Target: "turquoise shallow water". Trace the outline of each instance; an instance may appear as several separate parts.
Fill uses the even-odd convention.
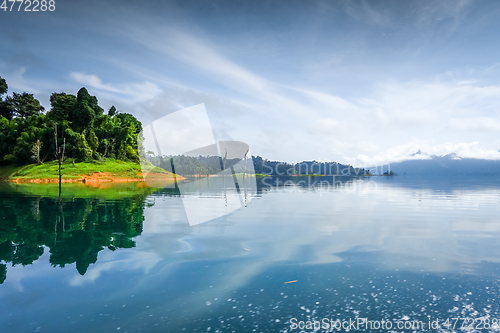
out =
[[[0,258],[2,262],[0,293],[0,332],[288,332],[315,331],[418,332],[500,332],[494,324],[500,317],[500,180],[488,178],[454,178],[440,179],[400,177],[379,177],[362,180],[300,177],[301,183],[296,179],[271,178],[258,180],[257,194],[244,207],[212,221],[191,226],[187,220],[182,198],[171,189],[114,201],[94,198],[57,200],[5,191],[0,192]],[[222,194],[205,189],[183,194],[187,196],[220,199]],[[413,321],[423,323],[420,327],[408,327]],[[372,323],[362,324],[364,317]]]

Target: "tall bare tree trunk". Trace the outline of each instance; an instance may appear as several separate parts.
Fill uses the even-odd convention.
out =
[[[61,150],[61,148],[58,144],[57,125],[55,127],[55,156],[58,160],[59,170],[59,201],[61,197],[62,183],[62,173],[61,169],[62,165],[62,161],[64,160],[65,148],[65,139],[63,135],[63,146]]]

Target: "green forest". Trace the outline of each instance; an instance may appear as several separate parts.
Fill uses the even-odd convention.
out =
[[[227,160],[218,156],[186,156],[182,155],[174,156],[156,156],[148,154],[147,159],[154,165],[182,176],[199,175],[212,175],[217,173],[224,169],[231,168],[237,173],[249,172],[251,169],[255,174],[262,175],[282,176],[301,175],[327,175],[350,176],[359,176],[370,175],[370,171],[362,168],[355,168],[350,165],[333,162],[304,161],[297,163],[290,163],[278,161],[273,161],[257,156],[252,156],[253,168],[244,169],[243,159],[234,158]]]
[[[39,164],[50,161],[55,160],[57,156],[56,145],[64,154],[65,158],[71,158],[75,161],[82,161],[101,160],[107,158],[112,158],[125,161],[139,162],[139,153],[137,140],[142,128],[141,122],[130,114],[118,112],[113,105],[106,113],[98,104],[97,98],[89,94],[86,88],[81,88],[76,95],[54,92],[50,97],[50,110],[46,110],[32,94],[26,92],[20,93],[13,92],[11,96],[7,95],[8,89],[7,81],[0,77],[0,165],[23,165],[35,163]]]

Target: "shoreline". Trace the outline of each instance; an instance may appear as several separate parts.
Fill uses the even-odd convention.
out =
[[[62,178],[60,183],[80,183],[85,184],[102,183],[135,182],[145,182],[144,177],[133,178],[135,177],[130,177],[116,176],[99,172],[97,172],[92,175],[81,175],[81,177],[73,178]],[[28,178],[18,177],[16,178],[0,179],[0,182],[19,183],[26,183],[47,184],[52,183],[59,184],[59,178]],[[155,181],[168,181],[183,180],[186,178],[179,176],[174,177],[170,176],[164,177],[161,176],[157,177],[152,177],[148,174],[148,180]]]
[[[134,162],[109,159],[99,161],[94,161],[73,163],[72,160],[65,161],[62,166],[62,176],[61,183],[77,183],[86,184],[109,183],[142,182],[172,182],[176,180],[183,180],[186,178],[174,174],[165,170],[151,165],[145,167],[140,164]],[[0,166],[0,182],[12,183],[59,184],[59,179],[58,164],[54,161],[42,164],[35,164],[19,166]]]

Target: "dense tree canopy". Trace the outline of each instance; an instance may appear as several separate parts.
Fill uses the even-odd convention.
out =
[[[3,95],[7,93],[8,89],[8,86],[5,80],[6,79],[4,79],[0,77],[0,116],[2,116],[8,119],[12,119],[12,113],[7,104],[3,99]]]
[[[55,156],[55,132],[56,126],[60,144],[65,139],[66,147],[66,157],[78,160],[86,160],[106,158],[114,158],[124,160],[139,161],[139,150],[137,144],[138,135],[142,129],[141,123],[131,114],[117,112],[114,106],[109,109],[108,114],[104,114],[104,110],[98,104],[97,98],[89,94],[86,88],[81,88],[76,96],[62,92],[52,94],[50,98],[51,109],[46,112],[37,99],[31,94],[25,92],[20,94],[14,92],[11,96],[1,97],[7,93],[7,83],[0,76],[0,163],[30,164],[39,161],[34,156],[33,151],[34,147],[39,150],[38,154],[40,162],[53,160]]]
[[[14,92],[12,97],[7,97],[6,102],[11,111],[13,116],[25,118],[38,114],[39,114],[45,110],[40,104],[38,100],[34,98],[33,94],[29,94],[25,92],[20,94]]]
[[[70,114],[74,104],[76,100],[76,96],[63,93],[53,93],[50,98],[51,107],[51,111],[46,115],[51,119],[57,122],[61,122],[65,120],[68,121],[70,120]]]
[[[7,85],[6,80],[0,77],[0,96],[5,95],[3,94],[7,93],[8,86]]]
[[[253,169],[256,174],[264,174],[277,176],[298,175],[328,175],[351,176],[358,176],[368,174],[368,170],[360,168],[355,168],[349,165],[331,162],[304,161],[297,163],[291,163],[276,161],[271,161],[258,156],[252,156],[253,165]],[[251,169],[243,170],[241,164],[237,168],[237,164],[243,160],[237,158],[224,160],[221,156],[187,156],[183,155],[171,156],[155,156],[153,152],[147,152],[146,157],[152,164],[159,166],[166,170],[183,176],[200,175],[212,175],[217,173],[224,169],[224,164],[226,169],[232,167],[236,173],[249,172]]]

